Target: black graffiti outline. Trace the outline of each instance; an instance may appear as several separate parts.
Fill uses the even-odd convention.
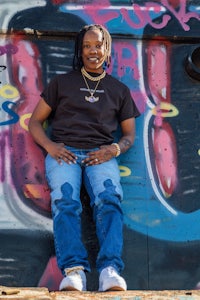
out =
[[[6,70],[7,67],[3,65],[0,65],[0,72],[4,72],[2,71]],[[0,83],[1,85],[1,80]]]

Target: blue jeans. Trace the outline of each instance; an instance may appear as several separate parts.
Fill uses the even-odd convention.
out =
[[[123,262],[121,258],[123,243],[123,215],[121,207],[122,193],[118,164],[115,158],[102,164],[91,166],[86,166],[82,164],[82,160],[87,157],[87,152],[96,150],[77,149],[72,147],[65,147],[75,153],[78,159],[76,164],[68,164],[63,161],[61,165],[48,154],[45,161],[47,181],[51,189],[51,198],[55,247],[58,265],[63,273],[65,268],[69,268],[82,265],[86,271],[90,271],[90,267],[87,258],[87,252],[82,242],[81,225],[81,218],[82,206],[80,198],[80,190],[83,183],[90,198],[90,204],[93,210],[93,216],[96,226],[96,231],[100,248],[96,263],[97,268],[99,272],[104,268],[108,266],[112,266],[120,273],[123,268]]]

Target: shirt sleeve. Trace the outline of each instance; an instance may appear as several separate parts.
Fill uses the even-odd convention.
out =
[[[43,91],[40,96],[44,99],[47,104],[53,109],[51,110],[55,110],[57,106],[58,102],[58,78],[57,76],[52,79]]]
[[[139,110],[138,110],[132,97],[130,91],[128,87],[125,87],[124,99],[123,97],[122,101],[121,106],[119,114],[119,122],[121,122],[125,120],[130,118],[135,117],[135,118],[139,116],[140,114]]]

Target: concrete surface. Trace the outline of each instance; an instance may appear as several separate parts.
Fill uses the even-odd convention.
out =
[[[78,300],[85,299],[83,300],[98,299],[104,299],[104,300],[108,299],[117,300],[144,300],[148,299],[159,300],[194,300],[200,299],[200,290],[192,290],[188,291],[184,290],[176,291],[178,290],[168,291],[170,290],[160,291],[147,291],[131,290],[124,292],[104,292],[106,293],[98,292],[49,292],[47,288],[13,288],[2,286],[0,286],[0,299],[6,299],[4,300],[10,299],[14,300],[16,299],[31,300],[35,299],[36,300]]]

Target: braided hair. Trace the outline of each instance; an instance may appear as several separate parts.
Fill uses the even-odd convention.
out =
[[[75,41],[75,45],[73,61],[73,69],[75,70],[79,70],[81,69],[83,65],[82,56],[82,51],[83,39],[86,32],[90,30],[94,30],[99,29],[101,32],[103,37],[103,41],[105,48],[106,52],[106,56],[105,61],[106,67],[109,67],[111,60],[111,50],[112,40],[110,34],[107,30],[107,29],[102,26],[103,25],[95,24],[91,24],[83,27],[77,35]]]

